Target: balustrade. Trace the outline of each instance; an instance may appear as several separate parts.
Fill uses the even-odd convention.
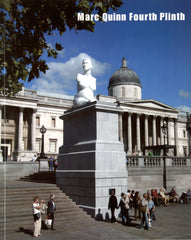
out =
[[[144,166],[149,167],[157,167],[161,166],[162,160],[161,162],[161,157],[152,157],[148,156],[150,157],[144,157]]]
[[[162,156],[127,156],[127,166],[128,168],[133,167],[150,167],[148,168],[157,167],[163,167],[163,161],[164,157]],[[175,167],[180,167],[191,166],[191,158],[189,157],[171,157],[167,156],[165,158],[167,162],[167,166],[170,167],[170,166]]]
[[[172,166],[186,166],[187,164],[187,158],[183,157],[174,157],[172,160]]]

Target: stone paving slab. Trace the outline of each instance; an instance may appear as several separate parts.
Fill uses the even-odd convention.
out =
[[[58,240],[111,240],[140,239],[191,239],[191,202],[188,204],[180,204],[172,203],[167,207],[161,206],[156,209],[156,216],[157,220],[153,222],[152,230],[150,231],[138,228],[141,221],[132,221],[131,226],[124,226],[119,223],[115,224],[111,224],[110,222],[100,222],[92,220],[86,222],[82,224],[77,221],[72,224],[68,224],[56,223],[56,213],[55,216],[55,225],[56,229],[55,231],[47,230],[42,230],[42,236],[38,238],[42,240],[46,239],[51,240],[59,239]],[[3,234],[0,235],[0,239],[7,240],[25,240],[34,239],[31,234],[32,234],[33,225],[30,229],[25,229],[21,231],[12,232],[10,231],[3,235]]]

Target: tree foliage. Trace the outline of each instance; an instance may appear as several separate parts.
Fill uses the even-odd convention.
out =
[[[4,1],[0,0],[0,37],[0,91],[5,95],[13,95],[22,89],[22,81],[26,81],[30,82],[33,79],[39,77],[41,72],[45,73],[48,67],[43,57],[45,53],[47,56],[56,58],[59,51],[63,49],[63,46],[59,43],[57,43],[52,47],[47,43],[46,38],[47,35],[53,35],[55,31],[58,31],[61,36],[67,29],[73,30],[74,28],[77,33],[81,29],[93,32],[95,23],[92,21],[77,21],[77,13],[82,12],[86,14],[96,13],[101,16],[104,12],[108,12],[110,9],[117,10],[122,4],[122,0],[8,0]]]

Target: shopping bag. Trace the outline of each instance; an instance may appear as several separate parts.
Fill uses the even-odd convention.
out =
[[[52,219],[45,219],[45,225],[50,226],[51,226],[52,222]]]

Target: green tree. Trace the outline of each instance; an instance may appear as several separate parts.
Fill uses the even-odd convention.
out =
[[[47,56],[56,58],[59,51],[63,49],[63,47],[60,43],[56,43],[53,47],[49,46],[46,40],[46,35],[53,35],[57,30],[61,36],[67,29],[71,30],[73,29],[77,32],[82,29],[93,32],[95,23],[92,21],[77,21],[77,13],[82,12],[86,14],[97,13],[101,17],[102,13],[107,12],[111,9],[116,10],[122,5],[122,0],[8,0],[4,1],[0,0],[0,37],[0,90],[1,94],[10,96],[15,94],[22,89],[24,80],[29,82],[33,79],[39,77],[41,72],[45,73],[48,67],[43,57],[45,53]]]

